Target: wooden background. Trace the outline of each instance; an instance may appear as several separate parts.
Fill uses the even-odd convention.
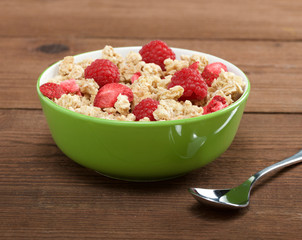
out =
[[[0,221],[0,239],[199,239],[301,239],[302,223],[302,165],[288,168],[260,182],[252,193],[250,208],[238,211],[214,209],[197,203],[185,189],[194,186],[214,188],[235,186],[259,170],[296,152],[302,148],[302,1],[267,0],[241,1],[212,0],[208,1],[193,0],[141,1],[93,1],[55,0],[51,1],[33,0],[0,0],[0,7]],[[231,147],[217,160],[205,167],[173,180],[151,183],[132,183],[109,179],[76,164],[62,154],[52,139],[35,90],[36,81],[41,72],[54,62],[66,56],[103,48],[107,43],[115,47],[141,45],[155,39],[162,39],[173,47],[186,48],[216,55],[238,65],[249,77],[252,87],[250,97],[239,130]]]

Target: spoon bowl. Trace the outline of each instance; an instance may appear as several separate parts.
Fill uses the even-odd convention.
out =
[[[202,203],[211,204],[209,205],[228,208],[235,208],[235,209],[247,207],[249,204],[250,193],[252,188],[256,182],[258,180],[265,175],[271,171],[283,168],[297,163],[302,162],[302,149],[299,152],[292,156],[282,161],[276,163],[260,171],[253,175],[247,180],[238,186],[230,189],[214,189],[194,188],[190,188],[189,191],[195,199]]]

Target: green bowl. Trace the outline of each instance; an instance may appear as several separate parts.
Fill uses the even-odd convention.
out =
[[[250,84],[245,74],[238,68],[225,60],[203,53],[182,49],[172,48],[178,58],[182,55],[200,54],[206,56],[210,62],[220,61],[226,65],[229,71],[241,76],[247,84],[242,97],[233,104],[222,110],[203,116],[187,119],[153,122],[131,122],[100,119],[76,113],[59,106],[40,93],[39,86],[45,83],[51,78],[58,74],[59,61],[46,69],[40,76],[37,83],[37,92],[53,138],[59,148],[71,159],[81,165],[94,170],[109,177],[133,181],[153,181],[167,179],[182,175],[210,163],[227,150],[234,138],[238,128],[247,100],[250,90]],[[89,58],[95,59],[101,57],[101,51],[94,51],[75,56],[76,62]],[[115,51],[124,56],[130,51],[138,52],[141,47],[127,47],[125,48],[115,48]]]

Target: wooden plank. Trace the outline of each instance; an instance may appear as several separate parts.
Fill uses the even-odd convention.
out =
[[[301,13],[302,1],[285,1],[281,0],[269,1],[239,1],[234,0],[228,1],[219,0],[209,1],[198,1],[194,0],[184,1],[180,0],[168,1],[141,1],[137,0],[129,1],[118,0],[114,1],[76,1],[68,0],[44,1],[32,0],[28,1],[16,0],[1,0],[0,5],[0,14],[2,21],[0,21],[1,37],[32,37],[38,36],[49,37],[58,36],[89,37],[138,38],[209,39],[249,39],[302,40],[302,17]]]
[[[249,41],[220,41],[222,42],[211,41],[167,40],[168,44],[174,47],[185,48],[209,53],[225,59],[237,65],[245,71],[251,82],[252,88],[251,94],[246,109],[247,112],[302,112],[302,83],[300,76],[302,73],[302,55],[297,53],[297,49],[302,49],[302,43],[298,42],[273,42],[261,41],[257,42]],[[66,56],[103,48],[106,44],[110,44],[115,47],[122,46],[142,45],[148,41],[142,40],[120,40],[108,38],[109,39],[76,39],[72,38],[60,39],[48,39],[6,38],[0,38],[0,49],[3,59],[7,59],[0,66],[0,108],[40,108],[35,88],[36,81],[39,75],[46,68],[54,62],[59,60]]]
[[[263,239],[299,239],[301,230],[302,210],[301,166],[292,167],[264,180],[254,189],[250,208],[240,211],[227,211],[209,208],[199,204],[187,193],[186,189],[193,186],[212,187],[230,187],[240,183],[255,172],[273,163],[293,154],[301,148],[302,136],[302,114],[245,114],[233,144],[221,157],[205,167],[179,178],[167,181],[151,183],[132,183],[109,179],[76,164],[63,155],[53,142],[41,110],[0,110],[0,194],[0,234],[5,239],[75,239],[94,238],[115,239]]]

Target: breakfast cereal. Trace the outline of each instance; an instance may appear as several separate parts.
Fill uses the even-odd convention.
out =
[[[101,62],[97,63],[92,59],[88,59],[76,63],[73,56],[66,56],[59,65],[58,75],[47,82],[54,85],[41,86],[41,92],[62,107],[78,113],[93,117],[112,120],[129,121],[153,121],[164,121],[196,117],[219,110],[235,102],[244,93],[245,83],[241,77],[218,66],[213,66],[208,74],[209,80],[201,75],[209,63],[205,56],[195,55],[190,56],[184,55],[175,60],[175,54],[163,41],[152,41],[152,46],[147,44],[140,52],[129,52],[126,58],[115,52],[112,46],[106,46],[100,55]],[[135,114],[135,109],[140,103],[140,120]],[[100,74],[105,74],[109,82],[104,82],[104,77]],[[154,46],[159,49],[159,53],[153,51]],[[211,102],[211,108],[205,108]],[[108,76],[112,73],[114,77]],[[106,85],[106,90],[102,89]],[[147,101],[144,99],[152,99]]]

